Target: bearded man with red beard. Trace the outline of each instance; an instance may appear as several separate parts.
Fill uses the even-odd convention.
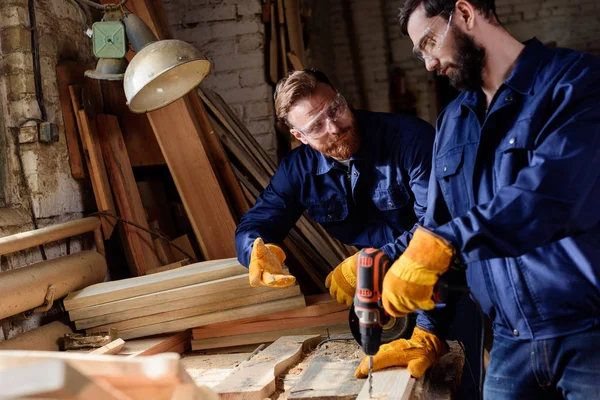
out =
[[[290,128],[290,133],[303,143],[284,159],[267,187],[258,198],[253,208],[244,215],[236,231],[236,247],[240,264],[249,267],[250,285],[280,287],[292,285],[296,278],[282,273],[282,263],[285,257],[283,250],[278,246],[305,211],[331,235],[347,245],[381,248],[391,260],[396,260],[405,249],[418,221],[422,219],[426,208],[434,129],[424,121],[412,116],[372,112],[352,109],[341,94],[333,87],[326,75],[316,69],[293,71],[277,84],[275,95],[276,116]],[[349,306],[353,300],[356,281],[356,254],[344,261],[331,272],[326,280],[326,285],[336,300]]]

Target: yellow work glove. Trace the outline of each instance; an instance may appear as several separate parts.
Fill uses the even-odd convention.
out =
[[[377,353],[373,358],[373,369],[374,371],[389,367],[406,367],[412,376],[416,378],[420,378],[430,366],[434,364],[437,360],[448,352],[448,347],[446,343],[434,335],[415,326],[411,340],[401,339],[382,345]],[[364,357],[354,373],[356,378],[363,378],[368,376],[368,357]]]
[[[325,285],[329,290],[332,297],[339,303],[350,307],[354,299],[356,284],[356,275],[357,263],[359,252],[341,262],[326,278]]]
[[[271,244],[265,244],[259,236],[254,242],[249,265],[249,282],[252,287],[259,287],[261,284],[270,287],[285,287],[293,285],[297,279],[293,276],[283,274],[282,264],[286,257],[284,251],[278,246]]]
[[[384,278],[382,294],[383,305],[387,313],[396,317],[401,317],[419,309],[429,310],[434,308],[433,291],[435,285],[442,274],[447,271],[454,255],[454,251],[451,245],[444,239],[422,227],[418,227],[415,232],[406,250],[392,265]]]

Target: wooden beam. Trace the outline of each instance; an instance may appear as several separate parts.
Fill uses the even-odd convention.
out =
[[[99,217],[89,217],[71,221],[64,223],[53,225],[35,230],[19,233],[13,235],[0,237],[0,255],[3,255],[59,240],[92,232],[100,227],[101,223]]]
[[[111,184],[119,210],[119,216],[149,230],[144,209],[123,139],[118,121],[116,116],[100,114],[97,118],[99,140],[110,178]],[[124,222],[122,236],[130,270],[133,276],[145,275],[146,271],[161,265],[154,247],[153,235],[130,224]]]
[[[72,84],[69,88],[73,106],[76,116],[87,165],[98,210],[110,213],[116,216],[116,211],[107,175],[105,166],[97,136],[95,120],[89,120],[87,114],[83,108],[81,96],[81,86]],[[115,218],[110,218],[105,216],[101,216],[102,228],[105,240],[110,238],[116,224]]]
[[[249,400],[261,400],[272,395],[276,389],[275,380],[277,376],[300,359],[303,350],[317,343],[322,339],[319,335],[306,335],[302,336],[289,336],[281,338],[261,352],[260,355],[242,364],[240,369],[227,377],[225,381],[213,388],[220,396],[222,400],[242,399]]]
[[[164,272],[116,281],[100,283],[75,292],[70,293],[64,301],[65,310],[70,311],[77,309],[161,291],[219,279],[240,274],[247,273],[247,269],[240,265],[235,258],[198,263]]]
[[[167,335],[158,337],[143,339],[138,339],[141,345],[139,350],[134,351],[128,354],[129,357],[149,356],[166,352],[174,352],[181,353],[190,346],[190,340],[191,334],[190,330],[186,330],[173,335]],[[179,351],[181,347],[183,350]],[[133,341],[129,341],[128,343]]]
[[[58,88],[59,90],[59,98],[61,105],[67,146],[69,154],[69,159],[72,175],[76,179],[83,179],[85,175],[84,165],[82,151],[78,135],[76,119],[73,110],[69,90],[69,85],[76,84],[82,84],[84,80],[84,72],[93,66],[74,62],[60,62],[56,68]]]
[[[290,44],[290,49],[299,59],[303,66],[307,65],[304,45],[302,24],[300,14],[300,0],[285,0],[285,15],[287,26],[288,36]],[[283,57],[286,57],[287,52],[283,52]]]
[[[2,293],[2,300],[0,304],[0,320],[46,304],[49,287],[54,286],[54,294],[53,298],[58,299],[71,292],[104,280],[107,272],[106,259],[95,251],[83,251],[66,256],[60,257],[0,273],[0,293]]]

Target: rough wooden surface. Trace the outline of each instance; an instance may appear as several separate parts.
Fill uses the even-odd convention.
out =
[[[308,346],[318,343],[322,338],[318,335],[308,335],[306,336],[287,336],[279,339],[262,352],[242,365],[239,370],[230,376],[222,384],[215,386],[215,391],[220,394],[221,399],[228,399],[261,400],[275,392],[275,380],[278,375],[301,358],[302,350]]]

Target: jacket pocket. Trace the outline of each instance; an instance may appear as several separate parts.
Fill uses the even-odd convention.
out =
[[[373,196],[373,201],[376,207],[381,211],[389,211],[401,208],[407,205],[410,200],[410,196],[406,188],[401,183],[388,189],[383,189],[375,190]]]
[[[332,197],[326,200],[310,202],[306,205],[307,211],[312,219],[319,223],[338,222],[347,218],[348,210],[347,201],[339,197]]]
[[[442,155],[436,157],[435,162],[435,176],[449,211],[453,217],[461,216],[467,211],[469,202],[464,175],[462,171],[464,152],[464,146],[451,149]]]
[[[535,136],[531,132],[530,119],[525,119],[516,122],[511,130],[509,130],[498,146],[494,168],[494,175],[495,189],[497,190],[502,187],[510,185],[514,183],[520,170],[528,166],[530,162],[533,153]]]

